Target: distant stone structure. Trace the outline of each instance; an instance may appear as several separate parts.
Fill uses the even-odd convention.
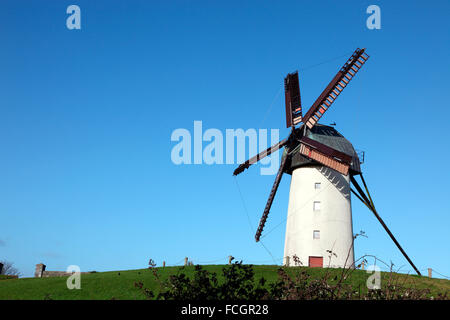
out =
[[[36,265],[35,273],[35,277],[59,277],[70,276],[75,272],[70,273],[63,271],[46,271],[46,265],[45,265],[42,263]],[[92,272],[79,272],[82,274],[87,274]]]
[[[35,273],[35,277],[42,277],[43,275],[44,270],[45,272],[46,265],[45,265],[42,263],[36,265]]]

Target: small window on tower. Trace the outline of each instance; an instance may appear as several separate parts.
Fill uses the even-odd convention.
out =
[[[315,189],[320,189],[321,187],[321,183],[320,182],[316,182],[315,185]]]
[[[314,230],[313,233],[313,239],[320,239],[320,231],[318,230]]]
[[[319,201],[314,201],[313,206],[313,210],[316,211],[320,211],[321,209],[321,202]]]

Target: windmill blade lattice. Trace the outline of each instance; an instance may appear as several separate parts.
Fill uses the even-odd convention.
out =
[[[233,175],[237,175],[244,171],[244,170],[249,168],[249,166],[255,163],[281,148],[287,144],[288,140],[289,139],[285,139],[283,140],[282,140],[276,144],[270,147],[264,151],[253,157],[241,164],[234,170]]]
[[[262,216],[256,233],[255,238],[256,242],[260,241],[259,240],[264,227],[274,199],[276,193],[281,180],[288,156],[288,152],[285,153],[287,154],[283,157],[272,188],[268,199]]]
[[[284,80],[285,96],[286,118],[286,127],[293,127],[302,121],[302,111],[300,90],[298,72],[290,73],[286,76]]]
[[[303,121],[310,130],[319,120],[326,111],[336,99],[367,60],[370,57],[365,53],[365,49],[360,49],[358,48],[347,61],[310,108],[303,118]]]

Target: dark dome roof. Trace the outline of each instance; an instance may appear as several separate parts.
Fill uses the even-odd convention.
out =
[[[350,166],[350,173],[361,173],[360,165],[360,161],[357,153],[350,142],[337,131],[334,127],[318,124],[317,124],[311,129],[307,129],[306,136],[311,139],[315,140],[330,147],[346,154],[352,157],[352,162]],[[293,152],[291,159],[286,165],[285,173],[291,174],[293,170],[299,167],[317,165],[321,166],[323,165],[313,160],[308,159],[299,153],[299,145]],[[285,151],[282,155],[285,156]]]

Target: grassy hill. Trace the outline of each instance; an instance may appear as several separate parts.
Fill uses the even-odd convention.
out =
[[[69,290],[66,286],[67,277],[37,278],[29,278],[0,280],[0,300],[17,299],[52,299],[56,300],[87,299],[91,300],[128,299],[145,299],[144,293],[134,286],[135,282],[142,282],[146,288],[158,292],[159,285],[154,276],[152,270],[147,269],[104,272],[85,274],[81,275],[81,290]],[[405,286],[421,289],[429,288],[432,296],[441,293],[450,292],[450,281],[443,279],[433,279],[412,275],[382,273],[382,287],[389,282],[389,277],[394,277]],[[263,276],[268,283],[276,281],[279,266],[263,265],[253,266],[256,280]],[[366,282],[370,274],[362,270],[355,270],[345,282],[350,284],[357,290],[367,291]],[[189,276],[194,275],[194,266],[188,266],[183,269],[176,267],[155,268],[162,279],[167,279],[169,275],[175,274],[181,270]],[[290,275],[300,270],[308,273],[313,280],[323,277],[327,269],[301,267],[287,268]],[[202,267],[206,270],[217,273],[219,282],[221,278],[223,265],[208,265]],[[331,282],[342,273],[342,269],[331,269]]]

